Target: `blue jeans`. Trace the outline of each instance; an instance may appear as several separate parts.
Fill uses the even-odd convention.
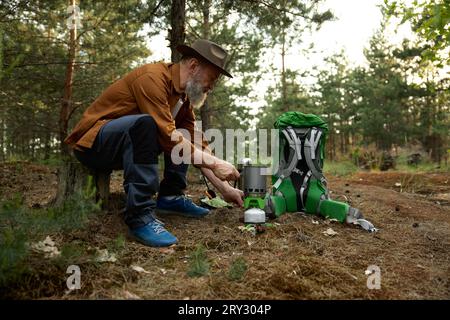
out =
[[[176,165],[171,162],[170,155],[165,155],[164,178],[159,185],[158,170],[158,155],[162,152],[158,142],[158,131],[156,123],[150,115],[143,114],[125,116],[111,121],[104,125],[99,132],[91,149],[83,151],[74,150],[75,157],[84,165],[95,170],[108,172],[124,169],[124,189],[127,196],[125,215],[125,222],[131,228],[137,228],[145,225],[153,219],[152,215],[156,206],[153,196],[159,191],[158,196],[182,195],[187,185],[186,176],[188,165],[184,164]]]

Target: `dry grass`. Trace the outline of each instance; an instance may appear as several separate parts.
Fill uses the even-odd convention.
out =
[[[372,174],[366,173],[347,178],[331,178],[329,183],[334,197],[343,195],[381,230],[377,233],[370,234],[358,228],[327,221],[301,213],[287,214],[276,220],[277,224],[256,236],[239,231],[242,209],[216,209],[206,218],[199,220],[176,217],[161,217],[166,223],[166,227],[178,237],[180,242],[176,247],[165,249],[149,248],[127,239],[124,248],[117,250],[118,262],[95,264],[87,262],[80,264],[82,275],[82,289],[66,293],[64,271],[42,261],[42,273],[31,279],[28,285],[15,289],[16,297],[63,299],[128,299],[133,298],[156,299],[444,299],[450,299],[450,242],[450,207],[444,204],[436,204],[433,194],[449,192],[448,182],[450,175],[404,177],[404,181],[419,181],[412,190],[399,192],[393,184],[403,177],[386,173]],[[60,236],[65,243],[82,242],[92,247],[111,248],[120,235],[127,235],[119,212],[122,194],[116,191],[110,212],[98,216],[91,221],[87,229]],[[199,244],[204,246],[210,271],[202,277],[188,276],[190,257]],[[378,265],[381,269],[381,290],[368,290],[366,284],[367,278],[364,272],[369,265]],[[247,267],[238,282],[228,275],[236,259],[243,259]],[[197,200],[204,188],[193,176],[188,192]],[[321,233],[331,226],[338,234],[332,238]],[[131,269],[130,265],[139,265],[150,273],[139,273]],[[115,180],[116,187],[121,180]],[[314,224],[313,219],[320,223]]]

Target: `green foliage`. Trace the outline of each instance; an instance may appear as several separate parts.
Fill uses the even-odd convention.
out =
[[[62,268],[67,268],[67,265],[78,264],[84,260],[88,259],[87,249],[82,245],[78,243],[65,243],[61,248],[61,254],[53,259],[53,263],[58,266]]]
[[[369,67],[350,68],[341,53],[328,58],[328,67],[318,73],[318,81],[313,93],[315,98],[316,110],[328,124],[330,130],[327,145],[328,159],[334,160],[360,147],[366,148],[370,145],[374,145],[376,149],[388,151],[395,147],[421,142],[425,152],[432,154],[434,161],[441,162],[445,154],[445,150],[448,145],[449,115],[449,81],[438,76],[439,70],[433,66],[422,64],[419,58],[421,50],[417,44],[406,41],[399,47],[395,48],[386,41],[384,34],[384,26],[373,36],[365,53]]]
[[[191,43],[198,38],[207,38],[224,46],[229,53],[226,69],[240,81],[226,80],[223,76],[209,96],[206,104],[202,109],[200,116],[202,121],[203,129],[214,128],[221,130],[228,128],[238,128],[247,129],[253,117],[250,113],[249,102],[252,102],[252,86],[256,84],[260,76],[257,72],[259,68],[258,61],[262,53],[263,41],[262,35],[258,33],[247,32],[249,26],[255,27],[255,24],[247,14],[240,9],[241,4],[215,0],[198,0],[186,2],[186,21],[187,27],[186,42]],[[232,23],[224,17],[231,17],[232,13],[236,18],[236,23]]]
[[[126,248],[126,238],[123,234],[119,234],[116,238],[112,240],[107,249],[108,249],[109,252],[115,252],[119,254],[125,250]]]
[[[63,161],[61,157],[57,155],[51,155],[47,158],[41,159],[37,161],[37,163],[43,165],[55,168],[60,167],[63,163]]]
[[[187,273],[188,276],[193,277],[199,277],[208,274],[210,265],[207,256],[205,248],[201,245],[198,245],[194,251],[191,254],[189,258],[190,260],[189,269]]]
[[[396,16],[402,18],[401,23],[410,22],[413,30],[425,43],[424,49],[421,53],[422,57],[426,60],[434,62],[439,66],[443,66],[446,62],[450,62],[450,57],[448,53],[450,49],[450,28],[448,27],[450,23],[450,2],[446,0],[426,1],[416,1],[405,3],[405,1],[384,0],[384,12],[389,16]]]
[[[277,117],[281,115],[283,112],[292,111],[299,111],[305,113],[313,113],[317,114],[317,110],[315,105],[315,101],[309,89],[300,85],[298,79],[298,73],[291,70],[286,70],[286,79],[285,88],[286,96],[284,99],[280,93],[283,89],[283,85],[280,81],[273,87],[269,88],[266,98],[266,104],[260,111],[258,115],[258,128],[264,128],[269,129],[273,128],[274,123]]]
[[[232,263],[228,272],[228,278],[233,281],[238,281],[242,280],[246,273],[248,268],[247,264],[245,259],[241,257],[237,257]]]
[[[20,196],[17,196],[11,200],[1,203],[0,212],[0,288],[19,279],[33,268],[29,262],[30,256],[29,244],[33,242],[40,241],[48,235],[53,233],[62,232],[67,232],[83,228],[87,224],[90,215],[100,210],[99,204],[94,201],[92,187],[92,183],[80,194],[75,194],[66,201],[61,207],[35,210],[29,209],[24,205]],[[74,261],[83,254],[83,249],[75,244],[69,244],[62,247],[62,255],[55,260],[56,264],[63,265],[68,261]]]
[[[28,253],[26,242],[27,238],[23,231],[10,225],[3,225],[3,221],[0,221],[0,287],[6,284],[10,281],[16,281],[26,270],[24,263]],[[0,219],[4,220],[1,216]]]
[[[357,172],[359,169],[355,164],[350,161],[346,160],[342,160],[340,161],[325,161],[323,171],[324,169],[325,176],[328,175],[339,176],[337,177],[347,176],[351,175]]]
[[[22,155],[30,159],[48,159],[58,148],[58,127],[67,63],[69,29],[67,25],[67,15],[68,2],[63,0],[47,1],[4,1],[0,3],[0,10],[2,18],[0,22],[0,85],[2,89],[0,103],[0,127],[2,131],[0,142],[0,160],[12,155]],[[70,114],[71,125],[78,120],[83,110],[111,83],[131,69],[133,63],[138,63],[150,53],[145,46],[145,37],[137,33],[142,27],[147,8],[142,1],[134,0],[116,2],[102,1],[77,1],[81,14],[82,25],[77,34],[78,43],[74,74],[72,104],[74,112]],[[149,7],[153,1],[147,1]]]
[[[427,155],[426,153],[422,152],[417,152],[417,150],[405,149],[401,149],[396,157],[396,170],[400,172],[416,173],[423,172],[423,173],[432,172],[436,173],[439,172],[449,172],[450,168],[448,164],[443,163],[439,165],[432,161],[432,158]],[[417,164],[408,164],[408,156],[414,153],[421,153],[421,161]]]

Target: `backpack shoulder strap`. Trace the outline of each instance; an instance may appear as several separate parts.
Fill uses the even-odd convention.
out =
[[[305,139],[304,148],[304,153],[306,162],[314,177],[320,181],[326,186],[326,180],[322,172],[322,168],[318,164],[319,160],[317,154],[318,150],[320,155],[320,139],[322,135],[322,131],[320,129],[313,127],[310,131]]]

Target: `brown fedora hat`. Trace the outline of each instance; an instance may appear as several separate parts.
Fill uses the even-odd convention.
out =
[[[184,45],[180,45],[176,47],[177,51],[181,53],[184,56],[199,56],[219,69],[220,69],[221,73],[231,78],[232,78],[231,74],[224,69],[225,64],[228,54],[224,49],[215,43],[208,40],[198,39],[190,46]]]

